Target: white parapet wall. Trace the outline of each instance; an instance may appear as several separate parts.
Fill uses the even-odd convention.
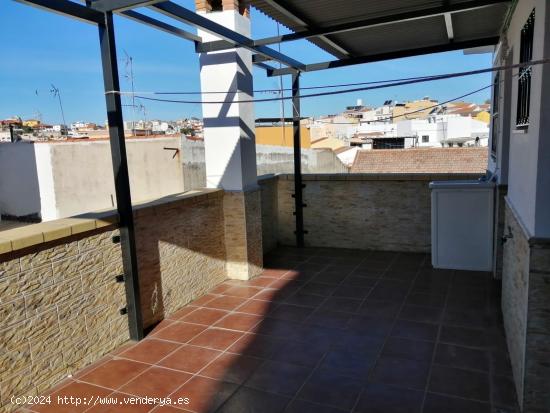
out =
[[[47,221],[91,211],[115,207],[116,203],[113,174],[109,141],[90,140],[81,142],[31,143],[0,144],[0,213],[4,216],[24,217],[31,216]],[[132,198],[133,202],[138,202],[184,191],[179,137],[171,138],[131,139],[126,141]]]

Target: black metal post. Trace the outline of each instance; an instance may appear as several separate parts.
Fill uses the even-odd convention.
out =
[[[301,163],[301,134],[300,121],[301,117],[300,108],[300,87],[299,83],[300,73],[296,71],[292,73],[292,95],[293,117],[294,168],[294,176],[295,190],[294,194],[295,202],[296,236],[296,243],[297,247],[303,247],[304,245],[303,202]]]
[[[128,315],[130,337],[133,341],[143,339],[144,333],[140,299],[140,294],[137,257],[132,206],[125,142],[121,99],[119,93],[120,89],[112,12],[106,12],[104,24],[98,24],[106,101],[111,152],[120,229],[122,254],[127,304],[126,311]]]

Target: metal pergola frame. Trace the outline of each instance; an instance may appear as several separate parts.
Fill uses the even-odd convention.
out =
[[[253,52],[253,63],[266,71],[267,76],[292,75],[293,128],[295,189],[296,243],[299,248],[304,246],[303,203],[303,187],[301,171],[300,96],[300,73],[430,53],[497,44],[499,39],[495,37],[464,42],[453,42],[451,38],[446,45],[386,53],[373,56],[352,56],[338,44],[325,37],[326,35],[379,25],[483,7],[511,0],[471,0],[458,4],[450,5],[319,29],[293,11],[289,1],[281,0],[266,0],[284,14],[307,29],[303,31],[264,39],[254,40],[233,31],[171,1],[157,0],[85,0],[86,6],[68,0],[13,0],[97,25],[99,36],[112,161],[120,231],[130,339],[139,340],[144,337],[134,225],[125,141],[113,17],[116,14],[194,43],[198,53],[242,47]],[[320,37],[345,59],[312,64],[305,64],[268,47],[270,44],[314,37]],[[202,37],[131,9],[145,7],[216,36],[223,40],[211,42],[202,42]],[[285,68],[276,68],[265,61],[274,61],[283,64]]]

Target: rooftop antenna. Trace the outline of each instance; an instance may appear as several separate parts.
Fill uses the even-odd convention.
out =
[[[125,55],[125,76],[126,80],[130,82],[131,86],[131,90],[132,94],[131,95],[132,103],[131,103],[133,115],[132,124],[132,136],[135,136],[135,130],[136,112],[135,93],[134,84],[133,61],[133,57],[128,54],[125,49],[123,50]]]
[[[148,134],[147,129],[147,112],[146,107],[142,104],[140,102],[139,106],[139,110],[143,112],[144,120],[144,124],[145,132],[146,136]]]
[[[57,97],[59,102],[62,117],[63,123],[61,130],[61,134],[63,135],[65,131],[66,122],[65,120],[63,108],[62,104],[61,95],[59,88],[58,88],[52,84],[51,85],[50,93],[52,93],[53,97]]]

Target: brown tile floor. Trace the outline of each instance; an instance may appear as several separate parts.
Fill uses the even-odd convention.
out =
[[[166,319],[144,340],[112,355],[88,368],[54,390],[53,395],[116,397],[120,400],[127,396],[189,398],[189,404],[174,406],[54,406],[33,409],[37,412],[221,412],[226,413],[261,412],[314,413],[365,412],[391,413],[404,412],[516,412],[516,403],[499,310],[499,285],[486,274],[432,269],[427,255],[384,252],[365,252],[342,250],[281,248],[266,257],[266,271],[250,282],[228,281]]]

